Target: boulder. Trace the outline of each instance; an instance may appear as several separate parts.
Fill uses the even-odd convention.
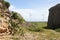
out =
[[[3,19],[5,18],[0,18],[0,33],[4,33],[8,31],[7,28],[8,30],[8,24],[7,20]]]
[[[54,6],[49,9],[49,13],[48,20],[48,25],[47,23],[48,28],[57,29],[55,28],[60,28],[60,4],[58,4]]]
[[[0,33],[3,33],[7,32],[7,29],[2,27],[0,27]]]

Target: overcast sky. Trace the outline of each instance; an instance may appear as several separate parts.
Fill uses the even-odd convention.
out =
[[[10,2],[11,5],[9,9],[13,11],[15,11],[21,14],[26,21],[47,21],[48,20],[48,16],[49,12],[48,9],[53,6],[59,3],[60,3],[60,0],[8,0],[6,1]]]

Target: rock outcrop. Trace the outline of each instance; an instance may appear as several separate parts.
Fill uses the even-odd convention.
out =
[[[9,10],[10,3],[3,0],[0,0],[0,33],[8,33],[12,34],[13,33],[16,31],[18,31],[17,28],[19,28],[20,26],[24,26],[22,25],[26,22],[25,21],[21,15],[16,12],[12,11]]]
[[[9,9],[7,8],[6,7],[4,4],[3,0],[0,0],[0,33],[4,33],[8,31],[9,24],[10,16]]]
[[[58,4],[54,6],[49,9],[49,13],[48,22],[48,28],[57,29],[55,28],[60,28],[60,4]]]

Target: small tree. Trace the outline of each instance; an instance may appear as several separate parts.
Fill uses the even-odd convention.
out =
[[[18,19],[18,16],[16,12],[12,12],[12,14],[11,18],[16,19]]]
[[[6,7],[9,8],[10,4],[11,3],[4,1],[6,2],[4,2]]]

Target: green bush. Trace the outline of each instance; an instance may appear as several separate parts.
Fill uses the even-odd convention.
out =
[[[26,21],[22,18],[18,18],[19,22],[20,24],[21,22],[21,24],[25,22]]]
[[[11,28],[12,31],[11,32],[12,35],[20,34],[18,35],[23,35],[24,34],[23,29],[21,26],[18,26],[18,23],[14,22],[13,21],[11,18],[10,22],[12,30]]]
[[[12,12],[12,14],[11,18],[14,19],[18,19],[18,17],[17,12]]]
[[[20,15],[19,16],[17,12],[13,12],[12,10],[11,17],[10,21],[9,21],[11,25],[12,31],[13,32],[12,35],[16,34],[20,34],[23,35],[24,33],[23,32],[23,28],[20,27],[23,26],[19,24],[23,24],[21,23],[25,22],[24,19],[19,17]]]
[[[11,3],[4,1],[6,2],[4,2],[6,7],[9,8],[10,4]]]
[[[10,22],[12,27],[14,28],[18,26],[17,25],[15,22],[12,21]]]

